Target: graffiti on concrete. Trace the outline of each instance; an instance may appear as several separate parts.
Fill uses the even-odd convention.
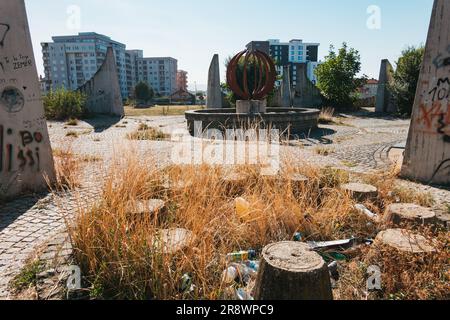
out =
[[[446,159],[440,163],[434,172],[430,182],[433,182],[436,176],[440,175],[447,176],[450,174],[450,159]]]
[[[6,128],[2,125],[0,125],[0,172],[6,171],[10,172],[18,170],[23,171],[28,167],[37,171],[40,171],[40,150],[39,146],[44,140],[43,134],[37,131],[33,132],[27,130],[15,132],[12,128]],[[19,137],[19,144],[14,145],[14,144],[7,141],[17,141],[17,137]]]
[[[7,35],[10,30],[10,25],[5,23],[1,23],[0,21],[0,47],[4,47],[5,40]]]
[[[425,98],[420,105],[420,115],[417,121],[420,131],[425,133],[437,135],[442,135],[444,141],[449,143],[450,139],[450,79],[449,77],[445,77],[435,80],[432,86]]]
[[[23,108],[25,103],[25,99],[23,94],[22,94],[20,90],[15,87],[8,86],[3,89],[0,93],[0,104],[7,112],[12,113],[20,112]]]
[[[447,53],[443,54],[439,54],[433,59],[433,63],[437,69],[444,68],[442,67],[450,66],[450,44],[447,48]]]

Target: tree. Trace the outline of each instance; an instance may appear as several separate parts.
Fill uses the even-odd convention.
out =
[[[423,61],[425,50],[424,46],[415,47],[411,46],[402,52],[402,56],[396,61],[397,68],[393,76],[393,82],[390,88],[392,93],[393,98],[395,101],[401,114],[410,116],[412,112],[415,96],[419,78],[421,67]]]
[[[142,101],[147,102],[153,98],[154,96],[154,92],[152,88],[146,83],[145,82],[141,82],[137,84],[135,88],[135,98],[138,100]]]
[[[365,84],[367,80],[366,76],[356,78],[356,76],[361,70],[361,61],[359,52],[353,48],[349,48],[346,43],[343,43],[342,47],[336,54],[334,46],[330,46],[329,55],[325,57],[325,61],[316,68],[315,73],[318,79],[317,86],[321,91],[323,95],[333,107],[338,108],[352,107],[355,100],[354,94],[357,89]]]

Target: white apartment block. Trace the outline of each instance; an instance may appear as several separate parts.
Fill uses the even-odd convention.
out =
[[[161,96],[168,96],[177,90],[176,80],[178,67],[178,62],[176,59],[169,57],[153,57],[149,58],[141,58],[137,59],[138,71],[138,82],[143,81],[153,88],[153,90]]]
[[[317,83],[317,78],[315,75],[314,71],[320,63],[318,60],[318,49],[320,45],[319,43],[307,43],[299,39],[294,39],[288,42],[282,42],[278,39],[270,39],[266,41],[268,45],[264,45],[264,42],[254,42],[262,48],[268,49],[270,56],[272,56],[277,63],[277,71],[279,75],[283,75],[283,66],[291,65],[291,80],[294,87],[296,84],[295,64],[307,64],[307,76],[314,84]]]
[[[143,51],[141,50],[127,50],[126,53],[126,77],[129,96],[133,96],[134,94],[134,89],[139,81],[138,82],[139,75],[138,70],[139,66],[138,65],[138,61],[139,59],[143,59]]]

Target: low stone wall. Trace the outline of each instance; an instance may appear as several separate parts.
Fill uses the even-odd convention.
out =
[[[280,108],[268,108],[266,113],[249,115],[247,114],[237,114],[235,109],[215,109],[192,111],[185,112],[189,132],[193,137],[195,134],[195,122],[201,122],[201,131],[209,129],[217,129],[223,131],[227,129],[245,129],[258,127],[262,129],[269,128],[278,129],[283,135],[290,135],[303,133],[318,127],[318,122],[320,111],[315,109],[306,109],[290,108],[286,109]]]

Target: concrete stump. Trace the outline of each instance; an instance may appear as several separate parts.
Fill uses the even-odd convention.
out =
[[[137,201],[129,206],[129,212],[134,215],[144,217],[148,215],[159,223],[163,223],[167,212],[167,209],[164,201],[159,199],[150,199],[152,200],[141,201]]]
[[[184,180],[171,181],[169,177],[167,180],[163,182],[163,186],[166,192],[171,196],[175,196],[185,192],[189,188],[194,184],[190,181],[182,181]]]
[[[189,245],[193,238],[192,232],[188,230],[180,228],[175,229],[168,229],[160,230],[157,234],[156,238],[153,243],[154,247],[164,253],[173,254],[184,249]]]
[[[289,176],[289,180],[293,189],[300,190],[304,187],[305,187],[308,182],[309,182],[309,178],[305,176],[300,174],[295,173],[290,175]]]
[[[296,173],[291,173],[287,175],[266,176],[264,177],[266,181],[273,183],[282,188],[287,188],[288,185],[290,185],[293,193],[296,196],[300,195],[307,185],[308,181],[309,183],[309,178],[303,175]]]
[[[377,188],[371,185],[364,184],[358,183],[350,183],[348,184],[342,185],[342,190],[344,190],[350,194],[352,198],[356,200],[356,201],[363,202],[367,200],[374,200],[378,197],[378,192]]]
[[[280,242],[265,247],[262,253],[262,260],[255,289],[255,300],[333,300],[330,277],[327,264],[320,255],[310,249],[308,245],[300,242]]]
[[[436,215],[431,209],[419,206],[420,205],[412,204],[399,203],[397,204],[392,204],[388,206],[385,218],[385,223],[391,223],[395,225],[399,225],[403,222],[409,222],[415,225],[428,225],[436,223]]]
[[[242,194],[244,192],[245,186],[248,181],[248,176],[244,174],[237,172],[230,172],[225,174],[225,176],[221,179],[224,184],[225,193],[229,196],[238,196]]]
[[[410,253],[428,253],[435,252],[435,249],[430,242],[424,237],[420,235],[411,233],[410,231],[402,229],[389,229],[379,233],[375,239],[375,243],[383,244],[396,249],[403,252]]]
[[[164,211],[166,207],[165,208],[165,203],[163,200],[157,199],[150,199],[152,200],[141,201],[137,201],[133,207],[132,208],[133,212],[137,214],[144,214],[158,212]]]

